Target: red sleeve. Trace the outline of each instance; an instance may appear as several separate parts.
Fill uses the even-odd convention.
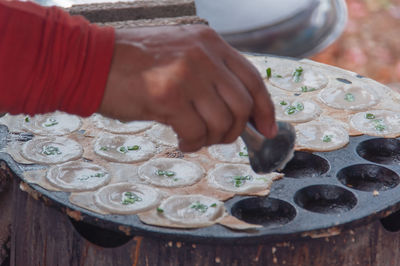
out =
[[[72,16],[60,9],[55,7],[45,8],[30,2],[0,1],[0,111],[9,112],[13,114],[22,113],[30,114],[41,113],[59,110],[84,116],[88,116],[97,110],[101,102],[105,87],[112,58],[114,43],[114,29],[107,27],[101,27],[91,24],[82,17]]]

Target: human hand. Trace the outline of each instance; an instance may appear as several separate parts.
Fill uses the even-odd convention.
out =
[[[275,122],[273,106],[263,81],[256,69],[242,56],[221,39],[211,28],[200,25],[185,26],[142,27],[130,29],[116,30],[116,40],[113,59],[104,95],[99,111],[104,115],[124,121],[141,120],[154,120],[172,126],[179,138],[179,146],[182,151],[194,151],[202,147],[218,143],[230,143],[240,135],[250,117],[254,120],[258,130],[267,137],[273,137],[277,130]]]

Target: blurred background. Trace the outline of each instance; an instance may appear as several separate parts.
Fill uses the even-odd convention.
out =
[[[353,71],[376,80],[385,84],[394,84],[396,87],[400,81],[400,0],[346,0],[348,11],[348,21],[342,35],[330,46],[321,52],[311,57],[311,59]]]
[[[237,48],[243,51],[273,54],[302,58],[307,57],[317,61],[350,70],[384,83],[399,87],[400,79],[400,0],[253,0],[249,1],[237,0],[195,0],[198,16],[204,18],[229,42]],[[117,2],[121,0],[33,0],[43,5],[56,5],[68,7],[74,4],[79,4],[99,2]],[[122,0],[134,2],[136,0]]]

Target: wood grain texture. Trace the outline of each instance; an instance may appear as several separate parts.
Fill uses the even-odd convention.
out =
[[[208,24],[207,21],[196,16],[183,16],[181,17],[164,18],[146,19],[133,20],[123,21],[119,21],[103,23],[96,23],[98,24],[107,26],[111,26],[117,29],[124,28],[138,27],[159,26],[171,26],[180,25],[203,24]]]
[[[6,260],[9,255],[10,243],[11,232],[12,212],[12,189],[11,185],[12,173],[4,161],[0,161],[0,266]]]
[[[341,233],[331,230],[333,236],[322,236],[314,235],[290,241],[276,242],[253,246],[227,245],[210,245],[175,241],[137,236],[120,246],[112,248],[104,248],[91,242],[99,243],[96,238],[101,232],[94,235],[89,241],[80,235],[71,222],[67,215],[33,198],[27,193],[20,191],[17,184],[13,187],[14,200],[13,205],[15,210],[13,227],[11,248],[12,252],[11,265],[25,265],[28,260],[30,265],[94,265],[98,266],[111,265],[195,265],[203,266],[214,265],[244,265],[248,266],[263,265],[341,265],[370,265],[387,266],[400,265],[400,232],[390,233],[383,228],[379,220]],[[90,230],[91,225],[85,225],[85,232]]]
[[[66,9],[70,14],[83,16],[92,22],[105,22],[120,21],[144,19],[165,18],[169,17],[192,16],[196,15],[195,5],[193,0],[147,0],[143,1],[125,2],[111,3],[91,4],[79,5],[75,5],[70,8]]]

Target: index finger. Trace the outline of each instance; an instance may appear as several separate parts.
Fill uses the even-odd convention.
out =
[[[275,137],[277,130],[275,119],[274,106],[271,99],[264,82],[258,71],[247,59],[232,48],[230,46],[230,51],[225,55],[224,62],[228,69],[230,69],[242,82],[249,92],[253,99],[253,104],[252,117],[259,132],[269,138]]]

